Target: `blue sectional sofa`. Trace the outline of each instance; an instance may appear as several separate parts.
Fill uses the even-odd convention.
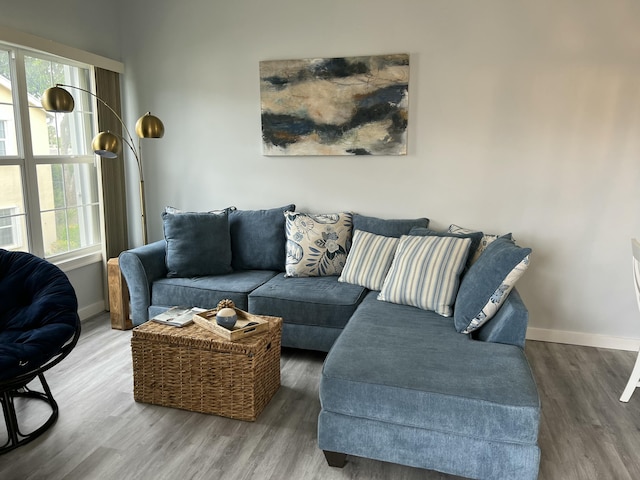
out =
[[[537,479],[540,453],[537,443],[540,407],[536,386],[523,350],[529,312],[516,289],[505,290],[504,273],[528,263],[528,250],[518,248],[508,236],[485,246],[487,237],[478,232],[430,232],[427,218],[389,221],[350,213],[342,226],[354,233],[345,244],[325,226],[339,217],[305,217],[285,213],[296,209],[290,205],[278,209],[243,211],[231,209],[209,214],[164,213],[165,240],[121,253],[119,263],[130,290],[132,319],[135,326],[174,305],[214,308],[221,299],[232,299],[237,307],[255,313],[283,317],[282,346],[328,352],[320,381],[321,411],[318,422],[318,443],[331,466],[342,467],[348,454],[480,479]],[[462,252],[450,307],[437,305],[447,317],[409,299],[398,302],[387,282],[399,267],[400,247],[410,243],[460,247]],[[370,285],[371,270],[365,276],[351,260],[377,262],[384,254],[370,251],[374,244],[356,243],[365,238],[398,246],[383,282]],[[344,269],[343,274],[298,276],[291,263],[309,266],[312,262],[299,251],[297,242],[304,243],[315,228],[320,235],[312,244],[313,255],[326,246],[323,269]],[[367,279],[353,283],[347,281],[347,270]],[[211,238],[211,227],[223,232]],[[408,279],[401,277],[410,291],[413,287]],[[304,235],[294,234],[296,224]],[[214,218],[206,227],[199,224]]]

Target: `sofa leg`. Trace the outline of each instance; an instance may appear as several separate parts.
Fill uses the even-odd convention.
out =
[[[346,454],[342,453],[328,451],[324,450],[324,454],[327,461],[328,465],[332,467],[343,468],[346,462]]]

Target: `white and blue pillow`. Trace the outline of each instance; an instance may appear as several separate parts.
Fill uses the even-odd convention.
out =
[[[385,278],[391,266],[399,239],[394,237],[388,237],[360,230],[355,230],[351,248],[348,254],[345,266],[338,281],[359,285],[372,290],[381,290]]]
[[[502,236],[492,241],[467,272],[462,280],[455,303],[454,324],[458,332],[468,334],[478,329],[493,317],[502,305],[518,280],[528,268],[531,249],[517,246],[510,236]]]
[[[460,234],[482,233],[482,237],[481,240],[475,249],[472,248],[468,262],[469,265],[475,263],[480,256],[490,243],[491,243],[501,236],[499,235],[489,234],[485,234],[481,232],[474,230],[462,227],[455,224],[451,224],[448,230],[449,233]],[[505,236],[512,238],[510,233]]]
[[[289,211],[284,213],[285,219],[286,249],[285,277],[337,276],[342,273],[351,244],[352,236],[352,214],[348,212],[325,214],[309,214],[298,212]]]
[[[459,285],[459,277],[465,266],[471,243],[469,238],[429,236],[401,236],[392,264],[377,298],[381,301],[409,305],[435,312],[443,316],[451,316]]]

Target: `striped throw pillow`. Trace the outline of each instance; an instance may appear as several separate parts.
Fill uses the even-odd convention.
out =
[[[337,281],[359,285],[372,290],[381,290],[383,282],[390,268],[399,239],[374,234],[366,231],[356,230],[353,236],[352,246],[350,250],[342,274]]]
[[[391,267],[378,296],[378,300],[394,303],[410,305],[435,312],[443,316],[451,316],[459,284],[459,277],[465,265],[471,243],[471,239],[465,238],[425,236],[401,236]]]

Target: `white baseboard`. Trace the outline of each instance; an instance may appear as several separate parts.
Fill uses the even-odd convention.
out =
[[[77,311],[81,321],[83,321],[91,317],[104,312],[106,308],[104,300],[93,304],[82,307]]]
[[[640,344],[640,339],[636,338],[619,337],[595,334],[591,334],[575,332],[536,328],[527,328],[526,339],[532,340],[595,347],[631,351],[638,351]]]

